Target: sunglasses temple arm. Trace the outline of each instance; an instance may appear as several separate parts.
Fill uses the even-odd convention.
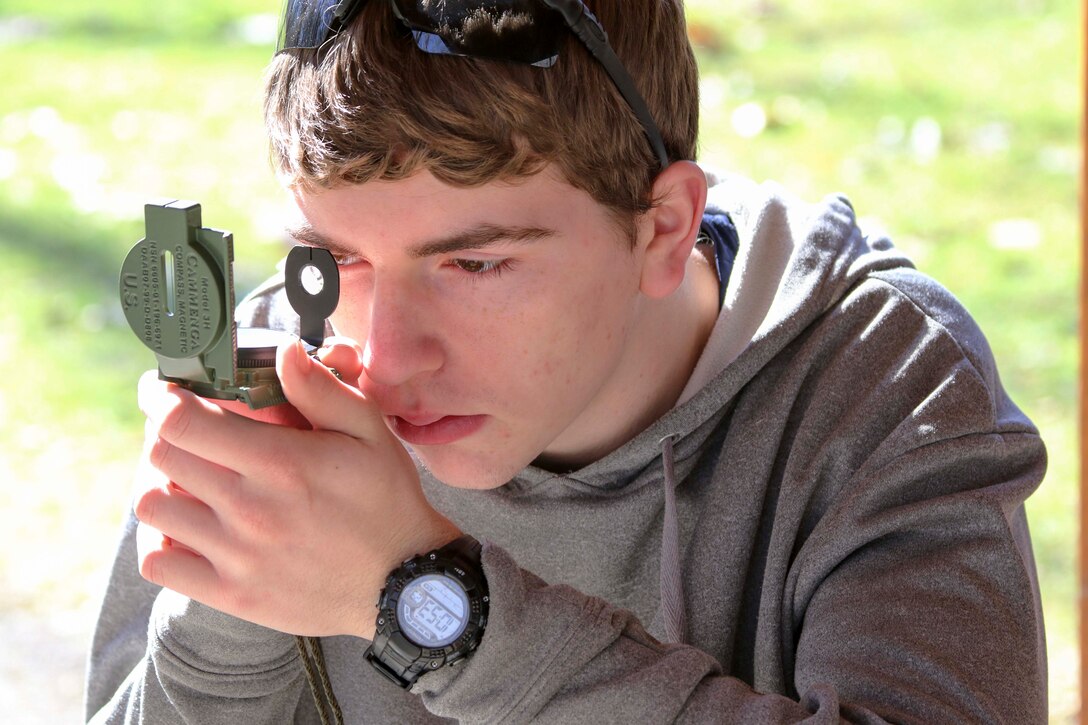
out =
[[[575,34],[602,65],[623,97],[635,114],[643,128],[656,155],[662,170],[669,165],[668,156],[659,130],[644,100],[635,85],[633,80],[608,43],[602,27],[591,17],[582,2],[566,0],[544,0],[545,4],[559,11]]]
[[[334,8],[332,12],[332,19],[336,24],[336,29],[339,30],[347,26],[358,12],[361,10],[366,0],[341,0]]]

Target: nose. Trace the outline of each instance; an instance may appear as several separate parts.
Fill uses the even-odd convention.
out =
[[[367,377],[377,385],[392,386],[403,384],[415,377],[442,368],[443,353],[440,341],[433,331],[429,309],[422,295],[402,284],[376,282],[371,292],[369,329],[363,352],[363,366]]]

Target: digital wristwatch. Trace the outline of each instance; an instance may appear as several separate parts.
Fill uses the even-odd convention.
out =
[[[365,656],[378,672],[402,688],[410,688],[422,674],[461,661],[474,651],[480,643],[487,620],[489,599],[487,586],[480,561],[481,544],[472,537],[465,535],[442,547],[407,560],[391,572],[379,597],[375,637]]]

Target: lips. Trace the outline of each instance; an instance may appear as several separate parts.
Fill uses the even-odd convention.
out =
[[[487,415],[473,415],[465,416],[453,415],[437,417],[433,416],[415,416],[409,417],[390,415],[386,417],[391,429],[396,436],[411,445],[440,445],[452,443],[473,434],[484,425]]]

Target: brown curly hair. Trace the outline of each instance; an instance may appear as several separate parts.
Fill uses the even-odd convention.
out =
[[[369,2],[347,28],[319,49],[282,51],[274,57],[266,73],[264,112],[274,168],[288,184],[313,189],[380,179],[397,181],[423,169],[452,186],[474,186],[531,175],[553,163],[571,185],[582,190],[610,210],[631,239],[635,216],[652,207],[651,187],[659,166],[640,124],[601,66],[572,33],[565,33],[557,62],[549,68],[479,58],[435,55],[419,51],[385,2]],[[609,42],[630,73],[660,128],[670,160],[694,159],[698,125],[698,85],[696,61],[687,37],[682,0],[598,0],[588,3],[608,34]]]

